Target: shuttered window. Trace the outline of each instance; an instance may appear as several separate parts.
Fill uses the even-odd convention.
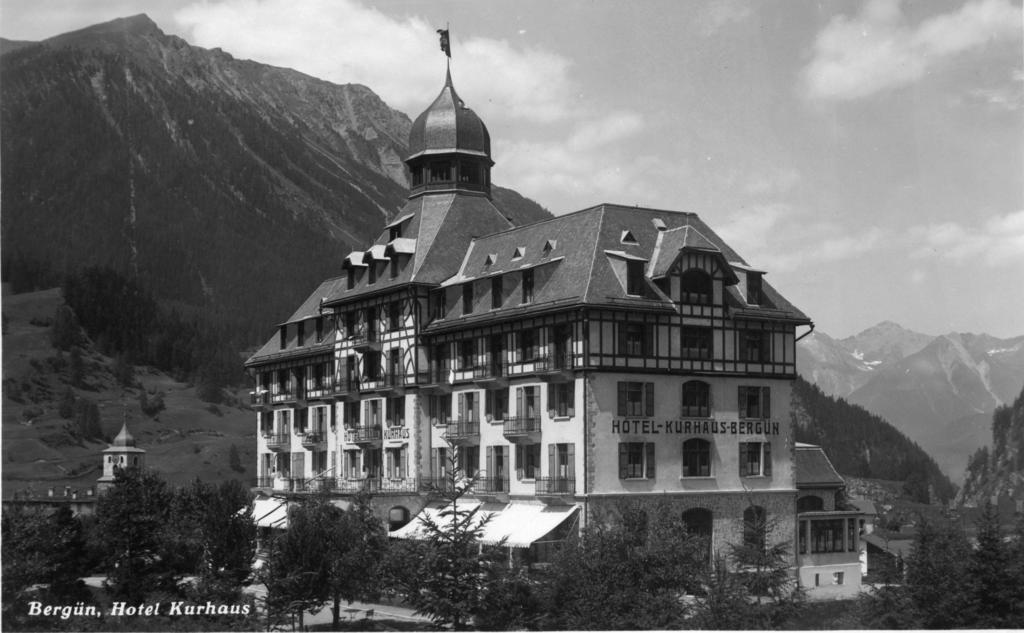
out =
[[[617,382],[618,395],[617,414],[622,417],[654,416],[654,384],[649,382]]]
[[[655,443],[625,442],[619,444],[619,479],[653,479],[655,475]]]

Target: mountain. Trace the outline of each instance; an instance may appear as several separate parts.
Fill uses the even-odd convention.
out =
[[[1012,502],[1024,502],[1024,389],[1011,405],[1001,406],[995,411],[991,422],[992,448],[984,445],[972,455],[968,464],[965,482],[957,500],[960,504],[977,507],[988,501],[1000,502],[1007,499]]]
[[[884,322],[854,336],[838,341],[816,331],[798,345],[798,367],[801,374],[828,394],[842,397],[889,421],[933,455],[945,471],[958,478],[964,473],[967,455],[986,443],[987,422],[997,407],[1011,401],[1024,383],[1024,337],[1000,339],[987,335],[953,333],[934,337],[911,331],[891,322]]]
[[[368,86],[332,84],[295,71],[237,59],[219,49],[205,50],[163,33],[149,17],[139,14],[30,44],[5,42],[0,64],[3,99],[0,108],[0,162],[4,278],[23,288],[18,278],[48,267],[51,282],[85,266],[105,266],[137,279],[163,299],[235,325],[241,339],[253,344],[265,338],[268,325],[281,322],[322,279],[339,274],[342,257],[352,248],[371,242],[404,201],[408,184],[402,161],[411,124],[408,116],[389,107]],[[497,189],[494,200],[516,224],[550,217],[549,213],[512,191]]]
[[[794,383],[791,414],[794,425],[796,441],[816,444],[823,447],[837,470],[846,477],[862,479],[895,481],[902,482],[903,494],[920,502],[935,503],[951,500],[956,488],[933,459],[923,449],[890,423],[860,407],[824,393],[822,389],[799,377]]]

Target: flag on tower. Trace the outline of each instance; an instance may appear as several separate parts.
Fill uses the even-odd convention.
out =
[[[450,59],[451,55],[449,36],[449,29],[437,29],[437,32],[440,36],[440,48]]]

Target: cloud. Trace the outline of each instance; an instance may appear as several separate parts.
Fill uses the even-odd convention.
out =
[[[216,3],[196,2],[175,12],[175,19],[187,34],[186,39],[202,47],[219,47],[238,57],[293,69],[337,83],[361,83],[369,86],[390,105],[416,116],[443,85],[444,57],[439,48],[435,26],[416,16],[399,19],[352,0],[226,0]],[[499,40],[475,37],[463,38],[454,26],[452,30],[452,74],[461,97],[488,121],[505,118],[547,123],[562,120],[572,112],[573,85],[569,76],[570,60],[540,48],[529,48]]]
[[[954,222],[932,224],[913,228],[910,232],[913,248],[911,255],[915,259],[938,258],[960,264],[970,261],[979,261],[991,267],[1024,264],[1024,209],[1003,215],[991,217],[979,226],[964,225]]]
[[[885,231],[877,227],[858,230],[851,230],[832,221],[817,219],[809,212],[784,203],[770,203],[751,207],[732,214],[715,231],[750,264],[774,272],[790,272],[803,268],[852,259],[886,246],[888,242]]]
[[[915,27],[905,25],[899,0],[870,0],[854,19],[838,15],[819,33],[814,46],[814,57],[803,71],[802,78],[806,96],[812,99],[843,101],[858,99],[915,82],[951,58],[981,48],[989,42],[1020,37],[1021,11],[1007,0],[976,0],[963,5],[958,10],[928,18]]]
[[[736,0],[715,0],[699,13],[697,21],[701,34],[706,37],[711,37],[716,35],[724,28],[731,24],[743,22],[753,14],[753,8],[749,3]]]
[[[512,141],[494,140],[495,155],[500,157],[502,178],[515,183],[520,192],[539,199],[576,200],[585,204],[608,200],[648,204],[660,180],[668,177],[663,161],[650,157],[634,155],[628,141],[644,130],[643,119],[635,112],[617,111],[604,115],[581,113],[574,125],[567,130],[567,139],[556,136],[542,141]],[[576,210],[554,208],[554,213]]]
[[[759,172],[749,175],[743,185],[744,192],[751,196],[777,195],[787,193],[800,183],[801,176],[799,171],[791,167],[777,168]]]

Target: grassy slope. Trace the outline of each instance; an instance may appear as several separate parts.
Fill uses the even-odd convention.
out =
[[[81,488],[92,486],[101,473],[101,451],[108,446],[104,442],[80,443],[63,429],[71,421],[60,418],[57,407],[68,380],[67,370],[57,371],[49,361],[59,353],[51,344],[49,323],[62,300],[58,289],[2,297],[5,325],[3,340],[2,478],[4,498],[30,487],[40,495],[50,486]],[[75,389],[76,395],[98,402],[104,433],[111,437],[117,434],[125,417],[140,447],[147,451],[147,464],[175,484],[183,484],[195,478],[214,482],[232,478],[245,479],[255,476],[255,438],[252,412],[241,406],[219,405],[220,416],[196,398],[194,388],[150,367],[135,368],[136,387],[122,389],[112,375],[113,360],[91,350],[84,355],[87,389]],[[151,418],[140,411],[138,396],[142,388],[150,393],[163,392],[166,408]],[[246,472],[240,474],[228,468],[230,445],[236,445]]]

